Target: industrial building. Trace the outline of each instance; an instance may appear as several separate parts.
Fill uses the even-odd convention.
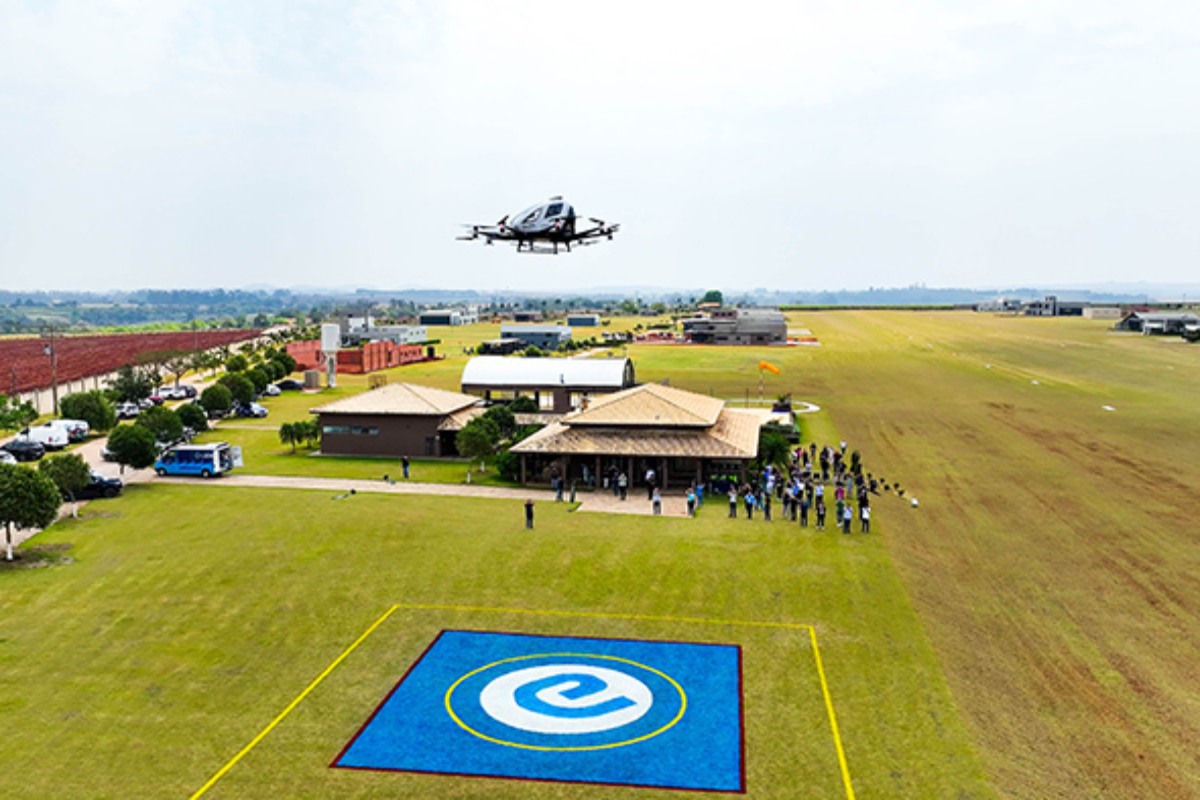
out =
[[[784,314],[776,309],[749,309],[723,308],[714,310],[707,315],[681,321],[686,341],[699,344],[742,345],[787,344],[787,323]]]
[[[567,325],[570,327],[599,327],[601,324],[601,318],[599,314],[591,313],[569,313],[566,318]]]
[[[553,351],[572,338],[572,333],[569,327],[557,325],[511,325],[501,325],[501,339],[518,339],[527,346],[535,346],[543,350]]]
[[[478,323],[478,315],[476,311],[465,309],[432,309],[420,313],[419,318],[420,325],[454,326]]]
[[[345,323],[341,325],[342,342],[343,346],[351,346],[370,341],[389,341],[396,344],[420,344],[428,340],[427,329],[420,325],[377,325],[372,316],[359,317],[351,316],[346,318]]]

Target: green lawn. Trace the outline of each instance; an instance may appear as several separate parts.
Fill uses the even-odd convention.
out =
[[[90,505],[83,519],[60,524],[40,538],[43,545],[70,541],[75,564],[3,573],[5,612],[0,621],[0,681],[15,690],[0,707],[8,747],[0,787],[3,797],[83,797],[185,796],[199,788],[394,602],[589,612],[602,616],[577,618],[476,611],[402,610],[386,622],[206,797],[584,797],[596,791],[584,786],[339,771],[326,766],[439,629],[458,628],[737,643],[744,647],[748,778],[753,796],[792,798],[800,785],[813,797],[845,797],[807,630],[674,621],[636,621],[603,614],[814,623],[855,787],[861,797],[990,796],[933,656],[878,536],[845,536],[707,515],[697,520],[571,514],[565,504],[540,503],[537,529],[524,531],[518,502],[362,495],[342,501],[319,492],[158,485],[131,487],[124,498]],[[625,790],[639,797],[669,797],[671,792]]]

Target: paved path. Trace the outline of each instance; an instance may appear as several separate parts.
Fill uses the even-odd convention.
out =
[[[199,481],[193,478],[155,477],[158,482],[190,485],[319,490],[340,493],[348,491],[412,495],[474,497],[522,501],[531,497],[538,502],[554,502],[552,493],[544,488],[521,489],[504,487],[432,483],[413,481],[362,480],[314,477],[254,475],[241,473],[226,475],[210,481]],[[651,503],[641,494],[630,494],[629,499],[623,502],[606,492],[577,493],[578,511],[652,515]],[[681,496],[665,496],[663,500],[663,515],[668,516],[686,516],[686,499]]]

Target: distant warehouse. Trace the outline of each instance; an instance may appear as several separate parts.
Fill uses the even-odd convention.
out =
[[[434,309],[421,312],[419,319],[421,325],[454,326],[472,324],[478,322],[478,314],[474,312],[455,309]]]
[[[569,327],[557,325],[501,325],[501,339],[518,339],[526,346],[535,346],[541,349],[554,351],[573,337]]]
[[[682,320],[685,339],[698,344],[742,345],[787,344],[787,323],[784,314],[776,309],[715,309],[709,315]]]
[[[569,327],[597,327],[601,325],[601,319],[599,314],[589,313],[572,313],[567,315],[566,321]]]

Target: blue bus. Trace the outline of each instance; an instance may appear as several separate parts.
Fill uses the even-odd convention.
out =
[[[154,469],[158,475],[198,476],[208,478],[231,471],[240,462],[240,448],[233,448],[226,442],[197,445],[179,445],[163,451],[155,462]]]

